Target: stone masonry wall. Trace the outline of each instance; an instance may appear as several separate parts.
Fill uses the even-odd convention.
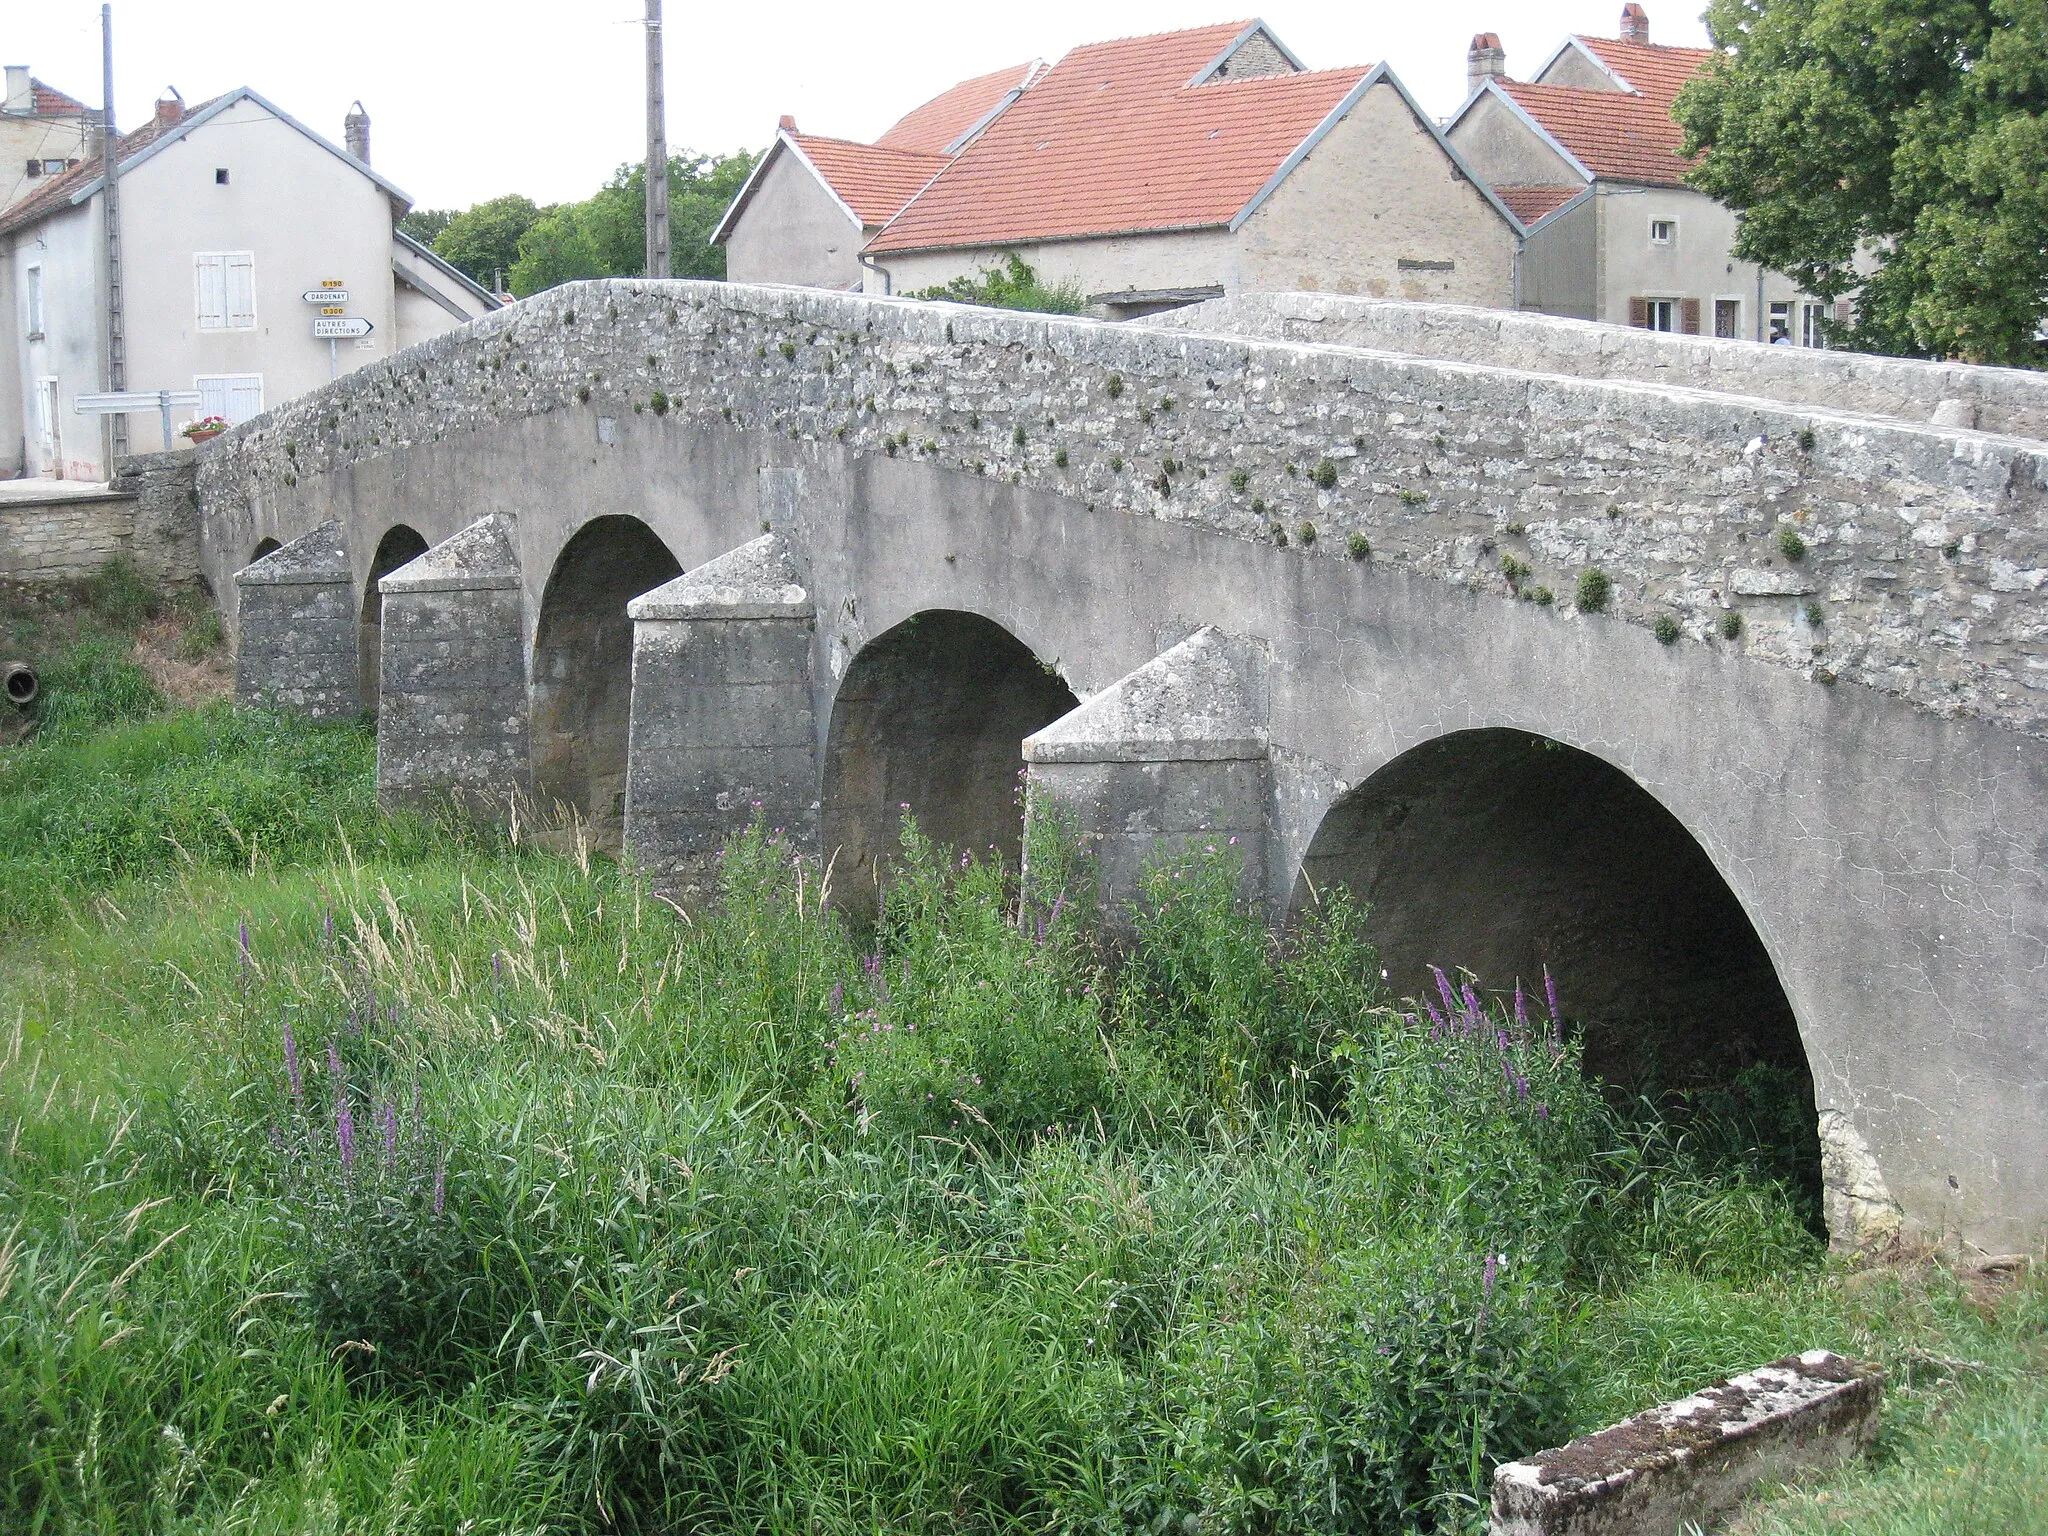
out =
[[[204,456],[199,485],[206,514],[230,525],[310,472],[331,472],[387,451],[550,411],[649,412],[677,433],[741,426],[1013,480],[1096,509],[1197,525],[1227,537],[1287,544],[1306,560],[1370,559],[1505,601],[1534,601],[1570,624],[1577,580],[1594,566],[1611,578],[1613,612],[1646,627],[1669,618],[1678,643],[1721,646],[1816,682],[1872,687],[1944,717],[1980,716],[2041,738],[2048,725],[2048,447],[2011,438],[1632,382],[1577,379],[1375,352],[809,291],[619,280],[561,287],[349,377],[227,434]],[[1723,638],[1727,613],[1745,618],[1737,639]]]
[[[0,499],[0,577],[28,582],[73,580],[87,577],[117,558],[127,557],[146,575],[164,582],[190,581],[199,570],[199,520],[192,452],[137,456],[121,461],[116,478],[104,494],[77,494],[77,487],[66,487],[62,494],[41,500]]]

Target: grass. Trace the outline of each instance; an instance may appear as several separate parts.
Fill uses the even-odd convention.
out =
[[[1379,994],[1359,915],[1338,905],[1283,948],[1235,906],[1229,848],[1154,872],[1131,951],[1111,967],[1054,844],[1033,887],[910,838],[877,931],[852,933],[823,907],[815,868],[759,829],[728,850],[720,904],[683,920],[626,873],[452,825],[377,817],[361,731],[144,702],[144,717],[55,729],[0,767],[0,891],[10,892],[0,990],[0,1527],[40,1532],[741,1530],[1377,1532],[1474,1528],[1491,1464],[1790,1351],[1822,1345],[1878,1359],[1892,1374],[1885,1435],[1873,1460],[1752,1510],[1748,1532],[2017,1530],[2042,1523],[2044,1286],[2033,1279],[1992,1298],[1931,1264],[1856,1271],[1827,1264],[1762,1152],[1615,1116],[1540,1003],[1447,993],[1401,1009]]]

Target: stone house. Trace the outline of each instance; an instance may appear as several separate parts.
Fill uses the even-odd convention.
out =
[[[905,115],[873,144],[800,133],[792,116],[782,117],[776,136],[710,238],[726,248],[728,279],[741,282],[784,283],[848,290],[862,288],[861,249],[946,163],[1020,96],[1045,67],[1037,61],[964,81]]]
[[[1447,125],[1448,140],[1515,212],[1526,228],[1516,307],[1571,317],[1668,331],[1824,346],[1830,312],[1788,278],[1731,255],[1738,225],[1734,211],[1684,184],[1683,132],[1670,114],[1677,92],[1713,57],[1712,50],[1654,44],[1644,7],[1632,0],[1623,8],[1619,38],[1569,36],[1526,83],[1508,78],[1499,39],[1490,32],[1474,37],[1467,59],[1472,93]]]
[[[61,175],[95,152],[98,111],[33,77],[28,65],[7,65],[5,69],[5,97],[0,103],[0,209],[5,209],[36,191],[46,179]]]
[[[1047,283],[1075,285],[1096,312],[1123,319],[1239,291],[1311,289],[1505,307],[1514,303],[1520,224],[1385,65],[1309,71],[1263,22],[1253,20],[1095,44],[1071,50],[957,154],[868,241],[864,255],[868,292],[913,293],[1021,256]]]
[[[219,414],[235,422],[498,307],[496,299],[396,228],[411,199],[369,166],[368,116],[351,113],[345,151],[246,86],[189,110],[175,96],[158,102],[152,119],[120,140],[120,209],[127,389],[198,391],[202,403],[177,415]],[[0,214],[0,309],[10,320],[0,367],[12,385],[0,388],[0,474],[104,481],[117,443],[111,419],[78,413],[77,398],[106,390],[109,305],[101,160],[89,155]],[[157,411],[126,416],[126,452],[183,447],[182,437],[166,443]],[[367,321],[369,333],[332,341],[315,335],[320,318]],[[306,298],[331,286],[347,294],[345,303],[324,304]]]

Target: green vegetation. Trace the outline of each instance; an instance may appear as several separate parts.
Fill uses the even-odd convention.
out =
[[[1087,301],[1078,284],[1071,281],[1050,286],[1041,281],[1034,269],[1014,253],[1009,253],[1001,263],[981,270],[974,277],[958,276],[945,284],[914,292],[909,297],[957,302],[1014,310],[1062,314],[1079,314]],[[1111,390],[1112,399],[1121,392],[1121,380]]]
[[[376,815],[362,731],[136,701],[106,688],[6,764],[0,889],[62,878],[76,894],[10,907],[0,1029],[0,1526],[102,1532],[761,1530],[1359,1532],[1472,1529],[1491,1464],[1791,1350],[1824,1345],[1883,1360],[1894,1380],[1880,1460],[1757,1513],[1757,1531],[1831,1531],[1830,1511],[1879,1510],[1903,1534],[2039,1524],[2048,1285],[1975,1291],[1937,1267],[1851,1272],[1826,1266],[1796,1203],[1750,1138],[1620,1112],[1586,1079],[1552,1002],[1447,976],[1426,1000],[1393,1006],[1354,907],[1333,898],[1282,946],[1238,902],[1227,840],[1154,871],[1117,964],[1097,944],[1087,876],[1054,826],[1035,827],[1033,880],[935,848],[910,827],[876,929],[856,933],[830,913],[818,868],[758,826],[727,850],[717,904],[685,920],[611,865],[536,852],[530,838]],[[105,848],[101,820],[124,801],[137,829]]]
[[[521,241],[537,222],[553,209],[543,209],[521,194],[510,194],[482,202],[451,216],[431,242],[437,255],[485,286],[502,281],[519,261]]]
[[[2040,62],[2048,50],[2048,13],[2032,0],[1750,0],[1711,0],[1705,17],[1722,57],[1680,94],[1675,114],[1687,129],[1687,153],[1706,152],[1691,184],[1741,211],[1736,255],[1792,275],[1801,287],[1824,298],[1854,297],[1857,318],[1830,341],[1862,349],[2030,366],[2042,363],[2036,328],[2048,300],[2048,86]]]
[[[1580,611],[1589,613],[1603,611],[1608,607],[1612,592],[1612,582],[1610,577],[1598,567],[1592,567],[1582,572],[1577,581],[1575,592],[1575,604]]]

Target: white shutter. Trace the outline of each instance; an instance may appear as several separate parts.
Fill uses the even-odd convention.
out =
[[[198,413],[200,417],[228,417],[228,379],[220,376],[201,376],[194,379],[195,386],[201,398]]]
[[[226,325],[228,329],[253,329],[256,324],[256,313],[252,253],[238,252],[225,255]]]
[[[195,259],[197,325],[200,330],[222,329],[226,324],[226,290],[223,255],[216,253],[197,253]]]
[[[239,424],[261,414],[263,409],[263,388],[261,375],[231,376],[227,381],[228,387],[226,415],[231,424]]]

